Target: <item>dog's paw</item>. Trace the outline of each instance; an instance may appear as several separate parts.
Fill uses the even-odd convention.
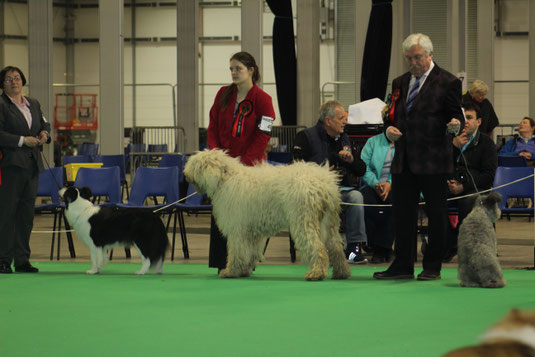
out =
[[[320,281],[324,279],[326,277],[322,274],[319,274],[315,272],[307,272],[309,273],[305,274],[305,279],[308,281]]]
[[[331,278],[334,280],[338,280],[347,279],[351,276],[351,271],[347,271],[349,272],[340,272],[336,273],[334,271]]]
[[[95,269],[91,269],[89,270],[88,271],[87,269],[86,274],[91,275],[98,274],[99,272],[99,271]]]
[[[145,275],[145,271],[141,270],[137,271],[134,273],[137,275]]]
[[[224,269],[219,272],[219,277],[222,278],[237,278],[238,276],[237,274],[233,273],[228,269]]]

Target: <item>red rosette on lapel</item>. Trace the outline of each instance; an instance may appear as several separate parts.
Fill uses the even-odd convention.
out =
[[[394,117],[395,107],[396,103],[400,96],[400,89],[396,89],[392,94],[392,98],[391,99],[392,101],[388,116],[391,123],[393,124],[394,122]]]
[[[239,138],[241,135],[243,128],[243,121],[253,110],[253,103],[249,100],[243,100],[238,106],[232,130],[232,137]]]

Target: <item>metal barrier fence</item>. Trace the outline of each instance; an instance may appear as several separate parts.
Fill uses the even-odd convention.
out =
[[[294,140],[297,133],[302,130],[306,128],[305,126],[272,126],[271,138],[268,145],[270,151],[275,152],[291,152],[294,144]]]
[[[186,142],[185,131],[183,127],[178,126],[176,127],[172,126],[144,127],[137,126],[131,129],[130,138],[130,143],[135,144],[145,144],[148,151],[148,145],[167,145],[167,152],[185,152]]]

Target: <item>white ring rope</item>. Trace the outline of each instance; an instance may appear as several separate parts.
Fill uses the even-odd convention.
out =
[[[448,201],[452,201],[457,200],[468,197],[477,195],[483,193],[489,192],[500,188],[508,186],[527,179],[535,176],[535,174],[532,174],[527,176],[510,182],[505,184],[475,193],[465,195],[456,197],[453,197],[446,200]],[[391,204],[366,204],[352,203],[348,203],[342,202],[342,205],[348,205],[368,207],[390,207],[393,205]],[[425,205],[425,200],[424,202],[420,202],[419,205]]]
[[[452,201],[457,200],[476,195],[488,192],[504,187],[511,185],[535,176],[535,173],[527,176],[510,182],[505,184],[475,193],[465,195],[451,198],[447,199],[447,201]],[[342,202],[342,205],[348,205],[368,207],[392,207],[392,204],[368,204],[348,203]],[[194,195],[198,193],[193,191],[193,193],[185,197],[167,205],[157,209],[152,212],[154,213],[163,210],[177,203],[181,202]],[[52,233],[65,233],[74,232],[74,230],[48,231],[33,231],[33,229],[31,233],[49,234]],[[426,201],[418,203],[420,205],[424,205]]]

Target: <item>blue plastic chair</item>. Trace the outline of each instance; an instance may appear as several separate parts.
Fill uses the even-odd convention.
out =
[[[509,219],[511,215],[527,215],[530,220],[534,213],[534,178],[530,177],[517,183],[493,190],[502,194],[503,200],[499,207],[503,214],[506,214]],[[496,172],[493,187],[497,187],[528,176],[534,174],[534,167],[502,167],[498,166]],[[530,198],[532,202],[532,207],[528,208],[514,208],[516,207],[507,208],[506,203],[509,198]]]
[[[78,171],[74,184],[74,186],[79,188],[88,187],[92,192],[94,198],[101,197],[108,197],[108,201],[99,205],[106,206],[114,206],[121,203],[121,195],[120,172],[118,165],[113,167],[99,168],[89,168],[81,167]]]
[[[520,156],[507,156],[499,155],[498,158],[498,166],[511,167],[526,167],[527,165],[527,161],[524,157]]]
[[[292,158],[292,154],[288,152],[268,152],[267,159],[268,161],[281,163],[286,164],[290,163],[290,162]]]
[[[47,169],[39,175],[39,180],[37,193],[37,197],[50,197],[52,202],[35,206],[35,214],[54,214],[52,239],[51,242],[50,261],[53,259],[54,246],[56,234],[56,229],[61,232],[62,224],[62,219],[67,230],[71,229],[65,217],[64,212],[65,207],[60,201],[59,190],[63,185],[63,167],[56,167]],[[71,259],[76,257],[72,238],[72,234],[69,231],[67,234],[67,238]],[[60,239],[61,233],[58,231],[57,238],[57,260],[59,260],[60,252]]]
[[[172,167],[162,168],[144,167],[142,166],[137,169],[131,188],[129,200],[126,204],[118,204],[122,207],[146,208],[157,209],[163,207],[168,203],[172,203],[178,200],[178,167]],[[145,205],[146,197],[158,197],[163,195],[164,199],[163,204]],[[170,213],[174,210],[172,206],[160,212],[165,213]]]
[[[174,260],[176,225],[177,218],[178,218],[182,243],[183,254],[185,259],[189,259],[189,253],[186,230],[184,218],[184,213],[193,214],[206,214],[212,212],[212,204],[202,204],[203,199],[206,197],[206,194],[196,194],[186,199],[184,203],[176,203],[175,206],[176,209],[174,219],[174,224],[172,244],[171,260]],[[195,192],[196,192],[192,184],[188,186],[187,196]]]
[[[124,197],[124,193],[126,190],[126,200],[130,199],[129,198],[129,194],[128,185],[126,178],[126,163],[124,155],[99,155],[95,157],[95,162],[102,162],[104,167],[112,167],[116,166],[119,167],[120,178],[121,184],[121,199],[125,198]]]
[[[98,144],[87,142],[83,142],[78,150],[78,155],[88,155],[93,157],[97,155],[99,146]]]
[[[184,182],[184,174],[183,172],[184,168],[187,158],[185,154],[165,154],[161,159],[158,164],[158,167],[170,167],[174,166],[178,167],[179,171],[179,181],[180,183]]]

